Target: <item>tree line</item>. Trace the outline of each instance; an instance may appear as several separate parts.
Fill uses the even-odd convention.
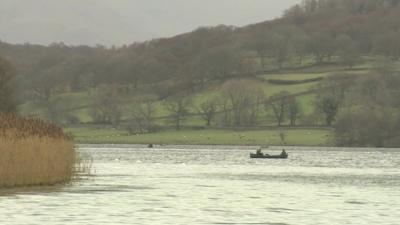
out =
[[[264,87],[258,80],[250,79],[232,79],[223,83],[219,91],[216,93],[197,99],[185,92],[180,93],[169,97],[163,101],[158,101],[156,97],[150,95],[135,99],[134,102],[130,101],[129,105],[122,106],[124,101],[123,94],[115,85],[112,90],[103,88],[94,92],[93,103],[90,108],[90,114],[94,123],[103,124],[128,126],[128,130],[132,133],[140,133],[155,132],[159,130],[162,124],[170,124],[177,130],[181,129],[185,121],[189,118],[197,118],[202,120],[203,124],[197,126],[204,128],[216,127],[231,128],[262,126],[287,126],[296,127],[303,114],[302,108],[297,96],[302,94],[290,94],[289,92],[283,91],[267,97],[264,92]],[[157,115],[157,111],[164,111],[163,116]],[[314,126],[317,124],[305,124],[308,126]],[[269,121],[272,116],[273,122]]]
[[[373,71],[367,74],[352,75],[344,74],[339,74],[332,76],[324,81],[320,85],[322,87],[316,98],[317,110],[321,111],[327,125],[333,125],[335,134],[335,141],[337,146],[357,146],[388,147],[399,146],[400,123],[400,103],[399,99],[400,93],[399,88],[400,82],[400,74],[396,72]]]

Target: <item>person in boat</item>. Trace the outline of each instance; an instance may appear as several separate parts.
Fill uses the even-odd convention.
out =
[[[284,148],[281,153],[281,156],[285,156],[285,157],[289,155],[287,153]]]
[[[261,148],[257,149],[256,155],[257,154],[258,155],[263,155],[262,150]]]

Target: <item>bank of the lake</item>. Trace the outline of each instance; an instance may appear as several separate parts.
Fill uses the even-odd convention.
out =
[[[76,143],[95,144],[113,143],[114,144],[171,144],[194,145],[280,145],[303,146],[332,146],[332,140],[333,134],[331,129],[323,128],[297,128],[299,129],[280,128],[264,130],[243,130],[237,131],[231,130],[215,129],[168,131],[146,134],[130,134],[124,130],[97,128],[82,127],[78,128],[66,128],[65,130],[73,136]],[[281,133],[284,137],[284,143],[282,142]]]

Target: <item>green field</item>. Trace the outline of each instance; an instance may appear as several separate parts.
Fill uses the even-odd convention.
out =
[[[208,129],[204,130],[194,130],[168,131],[150,134],[130,135],[127,131],[112,129],[77,128],[67,128],[66,131],[72,134],[77,143],[91,143],[134,144],[178,144],[201,145],[285,145],[308,146],[327,146],[331,145],[332,131],[328,129],[287,129],[249,130],[240,131]],[[284,134],[285,138],[284,142],[281,142],[280,133]]]

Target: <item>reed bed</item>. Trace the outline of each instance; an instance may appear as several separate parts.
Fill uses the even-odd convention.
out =
[[[73,145],[72,140],[68,135],[65,135],[62,129],[50,123],[44,122],[38,119],[30,118],[21,118],[14,115],[10,115],[0,114],[0,187],[11,187],[41,185],[51,185],[70,181],[79,170],[79,161]]]

